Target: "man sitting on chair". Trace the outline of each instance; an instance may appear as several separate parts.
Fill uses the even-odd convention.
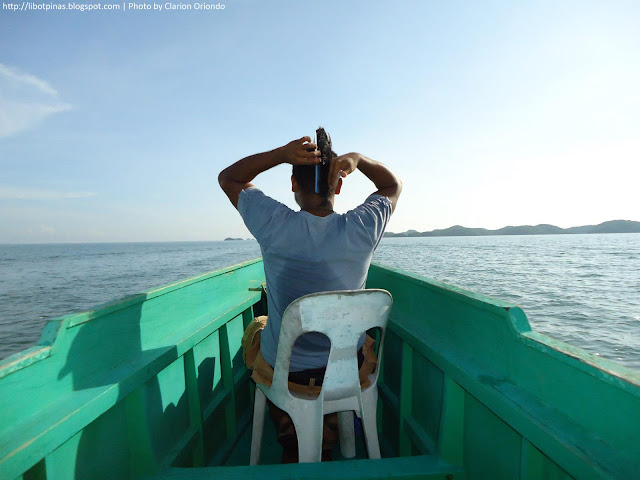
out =
[[[273,150],[243,158],[219,173],[219,184],[233,205],[237,208],[247,227],[259,243],[263,255],[269,316],[258,340],[260,345],[251,359],[245,348],[247,367],[254,369],[254,378],[258,381],[269,376],[275,363],[281,320],[286,307],[294,300],[307,294],[326,291],[361,289],[365,287],[367,274],[374,251],[379,243],[399,197],[402,186],[400,179],[386,166],[357,153],[342,155],[331,160],[328,181],[329,187],[326,196],[315,192],[315,167],[321,160],[321,154],[309,137],[303,137]],[[289,382],[314,387],[321,385],[330,347],[328,339],[320,333],[307,333],[297,340],[291,356]],[[259,174],[282,163],[292,164],[291,184],[295,199],[300,208],[297,212],[267,196],[250,182]],[[375,184],[376,190],[359,206],[343,215],[333,211],[335,196],[340,193],[343,179],[358,169]],[[282,463],[297,462],[298,454],[294,428],[288,415],[269,402],[270,413],[278,431],[278,439],[283,447]],[[324,420],[322,460],[331,459],[331,449],[337,441],[337,422]],[[359,354],[359,366],[363,365],[362,339]]]

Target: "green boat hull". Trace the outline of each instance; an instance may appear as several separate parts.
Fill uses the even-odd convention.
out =
[[[265,465],[248,467],[249,441],[254,388],[242,361],[240,342],[243,329],[254,316],[267,313],[262,262],[255,260],[48,322],[39,345],[0,362],[0,479],[96,479],[313,478],[624,479],[637,478],[640,467],[640,374],[531,330],[525,314],[516,306],[378,265],[371,266],[366,287],[389,289],[394,299],[379,385],[378,422],[383,459],[338,461],[318,464],[278,465],[278,447],[265,436]]]

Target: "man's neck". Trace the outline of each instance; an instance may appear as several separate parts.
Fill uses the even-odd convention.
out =
[[[301,208],[301,210],[309,213],[315,216],[324,217],[325,217],[333,213],[335,213],[331,205],[330,204],[326,207]]]
[[[323,200],[320,196],[314,196],[298,198],[298,202],[300,207],[302,211],[305,211],[315,216],[324,217],[334,213],[333,206],[333,198]]]

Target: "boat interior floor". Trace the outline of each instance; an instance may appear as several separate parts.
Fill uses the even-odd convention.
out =
[[[274,425],[267,414],[264,424],[264,430],[260,463],[262,465],[271,465],[280,464],[282,452],[282,448],[277,441],[277,437]],[[230,455],[224,464],[226,466],[245,466],[249,464],[249,460],[251,444],[251,425],[244,432],[233,449]],[[356,435],[356,455],[355,459],[367,459],[364,435]],[[347,460],[340,454],[340,446],[338,442],[332,451],[332,457],[334,461]]]
[[[282,450],[276,439],[275,429],[270,419],[265,419],[264,434],[262,443],[261,462],[260,466],[248,466],[251,441],[251,428],[246,428],[233,449],[224,466],[212,466],[201,468],[171,468],[148,479],[151,480],[201,480],[214,478],[219,480],[244,479],[285,479],[352,480],[356,478],[377,479],[389,479],[462,480],[466,478],[465,472],[461,467],[448,464],[435,455],[423,455],[404,457],[383,458],[378,460],[368,460],[363,435],[356,435],[356,459],[344,459],[337,444],[333,451],[333,461],[328,462],[280,465]]]
[[[226,480],[270,480],[274,479],[343,480],[363,479],[380,480],[393,478],[395,480],[462,480],[466,478],[464,471],[457,467],[444,463],[436,456],[424,455],[419,456],[386,458],[374,460],[356,460],[280,465],[241,466],[231,467],[177,468],[171,468],[149,479],[150,480],[203,480],[207,479]]]

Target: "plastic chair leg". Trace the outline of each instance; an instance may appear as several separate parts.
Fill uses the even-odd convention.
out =
[[[338,412],[338,423],[340,447],[342,456],[346,458],[353,458],[356,454],[355,439],[353,411],[344,411],[342,412]]]
[[[377,428],[377,400],[378,396],[376,387],[369,389],[362,394],[362,422],[366,443],[368,455],[369,459],[377,459],[381,458]]]
[[[257,465],[260,460],[261,447],[264,425],[264,418],[266,402],[266,398],[263,392],[256,386],[255,391],[253,420],[251,446],[250,461],[250,465]]]
[[[323,417],[321,408],[316,408],[309,411],[300,411],[295,414],[289,412],[295,427],[298,443],[299,463],[312,463],[321,461],[323,425]]]

